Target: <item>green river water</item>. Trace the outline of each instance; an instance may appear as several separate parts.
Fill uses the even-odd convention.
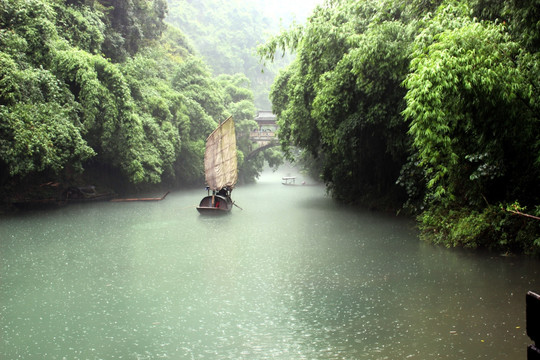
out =
[[[401,359],[526,359],[526,345],[531,343],[525,331],[525,295],[528,290],[540,291],[540,262],[521,257],[441,248],[420,242],[412,220],[340,206],[327,197],[322,186],[281,186],[282,175],[298,175],[292,170],[287,173],[266,172],[256,184],[237,186],[232,196],[243,210],[234,207],[230,215],[211,218],[200,216],[194,207],[205,194],[203,189],[173,191],[161,202],[99,203],[75,204],[54,210],[25,212],[3,217],[0,221],[0,359]]]

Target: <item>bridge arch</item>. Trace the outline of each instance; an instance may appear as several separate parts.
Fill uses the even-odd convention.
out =
[[[266,144],[259,147],[250,152],[245,158],[246,161],[249,160],[255,156],[259,153],[267,149],[277,146],[279,146],[279,142],[277,139],[273,139]]]

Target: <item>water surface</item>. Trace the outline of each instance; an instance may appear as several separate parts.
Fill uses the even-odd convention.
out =
[[[526,359],[526,347],[530,342],[525,333],[525,292],[540,289],[540,262],[524,258],[440,248],[419,242],[413,221],[386,214],[340,207],[325,195],[323,186],[281,186],[281,175],[298,175],[291,170],[289,174],[265,173],[257,184],[240,186],[232,194],[238,205],[229,216],[206,218],[199,215],[194,207],[206,193],[201,189],[171,192],[163,202],[99,203],[72,205],[56,210],[30,212],[0,219],[0,320],[1,328],[0,359],[436,359]]]

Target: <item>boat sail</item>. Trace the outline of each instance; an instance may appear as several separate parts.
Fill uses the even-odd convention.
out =
[[[237,164],[236,138],[233,118],[229,117],[214,130],[207,139],[204,161],[208,195],[202,199],[197,209],[201,214],[229,212],[233,206],[233,202],[230,195],[238,179]]]

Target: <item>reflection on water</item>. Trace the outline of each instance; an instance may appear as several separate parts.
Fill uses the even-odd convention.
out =
[[[208,218],[200,216],[194,207],[206,192],[202,190],[172,192],[164,201],[153,203],[103,203],[75,205],[53,211],[29,213],[2,219],[0,226],[0,300],[2,336],[0,358],[11,359],[156,359],[269,359],[524,359],[528,339],[525,334],[524,301],[526,290],[540,290],[540,263],[526,259],[443,249],[419,242],[411,221],[387,215],[341,207],[325,196],[322,186],[281,186],[279,174],[267,173],[254,185],[239,186],[232,195],[243,211],[234,207],[230,216]]]

